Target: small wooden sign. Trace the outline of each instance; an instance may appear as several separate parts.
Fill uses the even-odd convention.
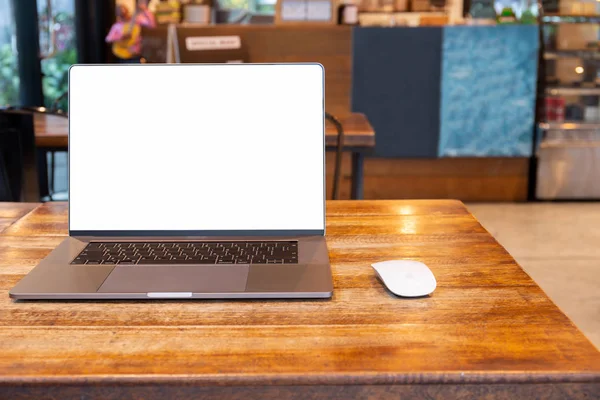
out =
[[[201,36],[199,37],[186,37],[185,40],[186,49],[189,51],[218,50],[222,50],[241,49],[241,40],[239,36]]]

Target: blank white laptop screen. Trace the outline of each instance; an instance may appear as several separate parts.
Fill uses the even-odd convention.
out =
[[[71,231],[210,231],[263,230],[324,230],[324,71],[320,65],[239,65],[169,65],[73,66],[69,75],[69,169],[70,211],[69,222]]]

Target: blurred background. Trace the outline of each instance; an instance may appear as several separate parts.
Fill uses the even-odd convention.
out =
[[[317,61],[327,68],[327,111],[338,117],[353,113],[363,113],[374,131],[374,140],[360,149],[363,197],[370,199],[399,198],[456,198],[467,201],[587,200],[600,198],[598,167],[600,118],[598,70],[598,34],[600,2],[556,0],[540,3],[529,0],[233,0],[161,1],[0,0],[0,107],[45,107],[48,113],[67,112],[68,67],[74,63],[111,63],[124,61],[115,49],[121,41],[107,43],[110,28],[128,29],[120,10],[125,7],[134,25],[140,28],[128,46],[138,47],[124,57],[133,62],[274,62]],[[50,163],[41,193],[45,199],[66,199],[66,149],[56,144],[50,148],[36,139]],[[352,151],[344,153],[339,198],[352,197]],[[192,48],[189,38],[236,38],[236,48]],[[58,129],[56,119],[47,117],[41,129]],[[153,22],[144,22],[142,11],[152,14]]]
[[[600,307],[600,255],[596,247],[600,237],[600,107],[599,47],[600,3],[595,0],[401,0],[201,0],[197,1],[75,0],[0,0],[0,201],[67,201],[68,67],[74,63],[321,62],[326,68],[326,111],[341,123],[342,145],[335,124],[329,126],[327,177],[329,198],[360,199],[451,198],[466,201],[470,209],[595,343],[600,345],[600,319],[594,317]],[[156,99],[157,108],[168,99]]]

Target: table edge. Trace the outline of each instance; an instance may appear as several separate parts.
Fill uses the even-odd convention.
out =
[[[365,385],[450,384],[504,384],[589,383],[600,384],[600,371],[590,371],[564,372],[559,371],[537,372],[492,372],[470,371],[450,373],[440,373],[432,372],[395,374],[391,373],[331,374],[212,374],[199,375],[185,374],[166,375],[162,374],[154,375],[125,374],[121,375],[72,375],[58,376],[54,375],[26,376],[0,376],[0,387],[35,385],[51,385],[60,386],[84,384],[91,385],[112,385],[116,384],[135,385],[161,384],[166,385],[223,386],[302,385],[306,386],[317,385]]]

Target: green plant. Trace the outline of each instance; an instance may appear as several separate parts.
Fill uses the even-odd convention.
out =
[[[69,48],[59,52],[53,57],[42,62],[42,71],[44,75],[43,84],[43,89],[45,96],[45,107],[53,107],[55,100],[68,91],[68,71],[70,66],[77,62],[76,49]],[[59,101],[58,108],[64,111],[68,111],[68,101],[66,96]]]
[[[13,105],[18,102],[19,94],[18,90],[19,84],[19,79],[16,55],[13,51],[10,44],[3,44],[0,48],[0,105]]]
[[[75,48],[74,31],[74,16],[65,12],[61,12],[56,15],[55,21],[57,25],[57,40],[56,44],[58,52],[50,58],[43,60],[41,64],[42,68],[43,78],[42,84],[43,88],[45,106],[51,108],[56,107],[64,111],[68,111],[68,99],[64,95],[68,90],[68,70],[71,65],[77,62],[77,57]],[[60,98],[58,104],[54,103]]]

